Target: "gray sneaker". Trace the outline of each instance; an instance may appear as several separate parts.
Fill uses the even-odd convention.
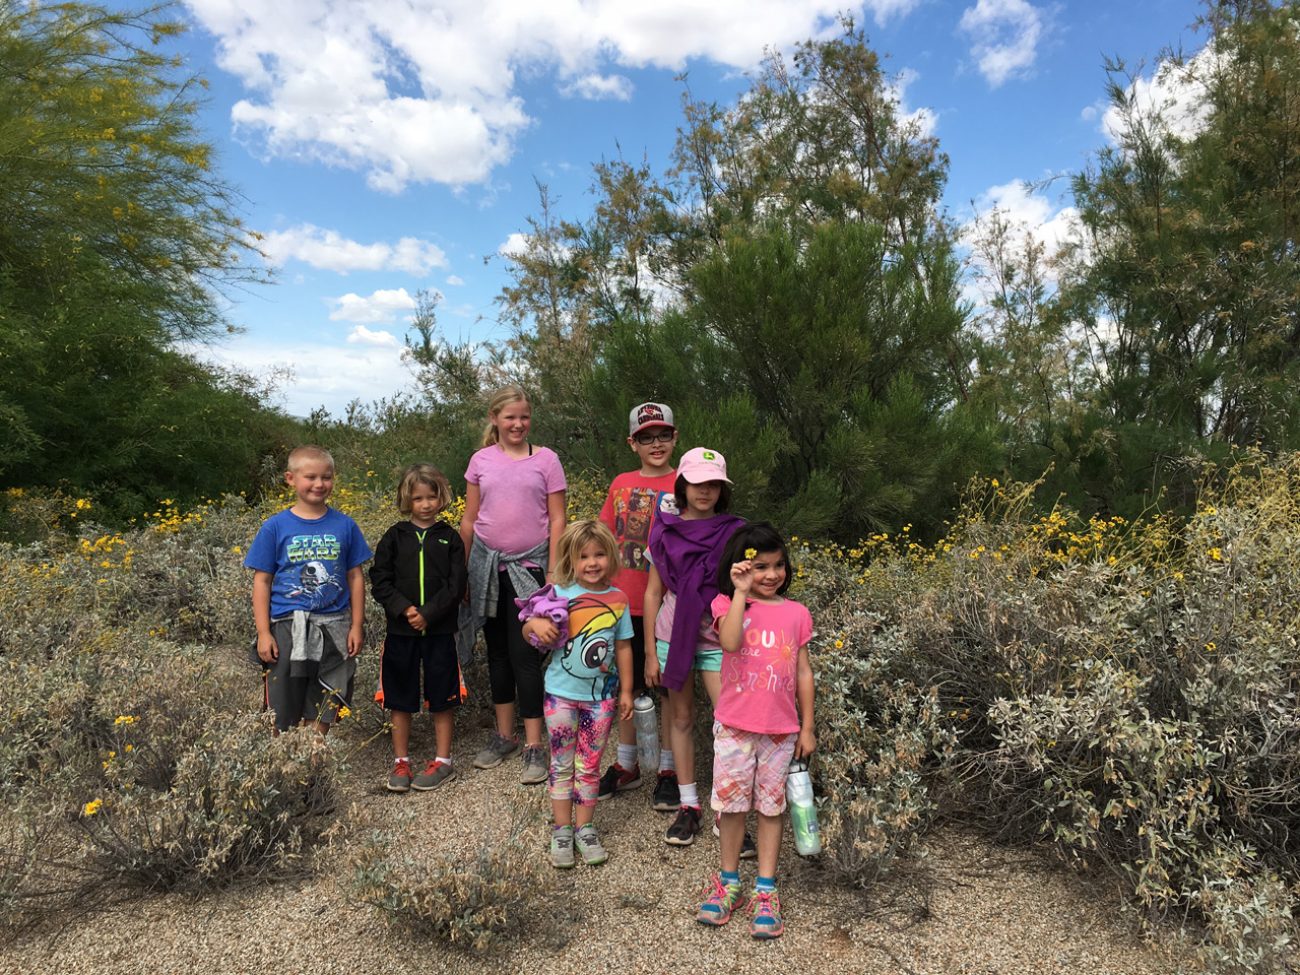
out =
[[[426,765],[424,771],[414,776],[411,786],[414,790],[425,791],[433,790],[454,776],[456,771],[450,763],[433,760]]]
[[[560,869],[572,868],[575,864],[574,848],[574,835],[572,827],[554,827],[551,834],[550,853],[553,866]]]
[[[476,756],[472,765],[479,769],[489,769],[497,767],[507,758],[519,751],[521,745],[516,737],[505,737],[494,731],[491,738],[485,747]]]
[[[596,865],[603,864],[608,858],[608,853],[601,843],[595,827],[590,823],[579,828],[576,833],[575,838],[577,849],[584,862],[589,865]]]
[[[520,780],[522,784],[533,785],[545,783],[548,778],[548,763],[545,746],[540,745],[525,746],[523,757],[523,768]]]

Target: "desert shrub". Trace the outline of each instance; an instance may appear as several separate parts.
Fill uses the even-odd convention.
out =
[[[371,830],[365,837],[353,862],[351,896],[380,910],[390,923],[422,938],[432,938],[457,948],[481,953],[524,929],[531,909],[547,897],[536,841],[528,836],[528,812],[517,804],[486,810],[479,819],[485,830],[475,849],[467,854],[436,852],[417,858],[409,852],[409,844],[398,840],[392,831]]]

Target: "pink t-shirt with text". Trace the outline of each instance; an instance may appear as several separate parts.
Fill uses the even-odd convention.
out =
[[[746,605],[741,646],[736,652],[724,652],[721,671],[721,687],[715,711],[715,719],[729,728],[764,734],[786,734],[800,731],[801,726],[796,704],[796,677],[799,651],[812,637],[812,619],[806,607],[792,600],[784,599],[777,603],[749,601]],[[715,626],[727,614],[732,602],[730,597],[720,594],[710,604]]]
[[[468,483],[478,485],[480,492],[480,508],[473,527],[474,535],[490,548],[503,553],[514,554],[530,550],[549,537],[547,495],[566,490],[566,479],[558,457],[550,448],[536,446],[530,456],[512,460],[495,444],[474,452],[464,476]]]

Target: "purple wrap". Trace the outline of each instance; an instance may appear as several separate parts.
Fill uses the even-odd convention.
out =
[[[734,532],[746,522],[733,514],[719,514],[707,519],[687,520],[670,513],[660,513],[652,525],[649,542],[653,564],[668,591],[676,596],[676,606],[667,661],[660,681],[671,690],[680,691],[690,676],[701,622],[718,591],[716,579],[723,548]]]
[[[522,624],[532,618],[541,618],[548,619],[557,627],[558,635],[555,642],[549,645],[543,644],[533,635],[528,635],[529,642],[541,651],[548,651],[562,646],[567,642],[568,630],[568,600],[557,595],[553,585],[547,584],[536,591],[527,598],[513,600],[519,609],[518,619]]]

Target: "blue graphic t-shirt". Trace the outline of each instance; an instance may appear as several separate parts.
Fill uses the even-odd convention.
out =
[[[576,584],[565,586],[555,585],[556,596],[567,599],[569,604],[568,642],[554,653],[545,675],[545,691],[553,696],[579,701],[598,701],[615,697],[619,689],[615,652],[615,640],[631,640],[633,631],[626,595],[616,587],[594,592]]]
[[[288,616],[298,609],[323,614],[342,612],[351,605],[346,579],[347,572],[368,560],[372,554],[359,527],[351,517],[330,508],[318,519],[305,519],[287,509],[267,519],[257,533],[244,561],[244,567],[273,574],[270,609],[272,618]]]

